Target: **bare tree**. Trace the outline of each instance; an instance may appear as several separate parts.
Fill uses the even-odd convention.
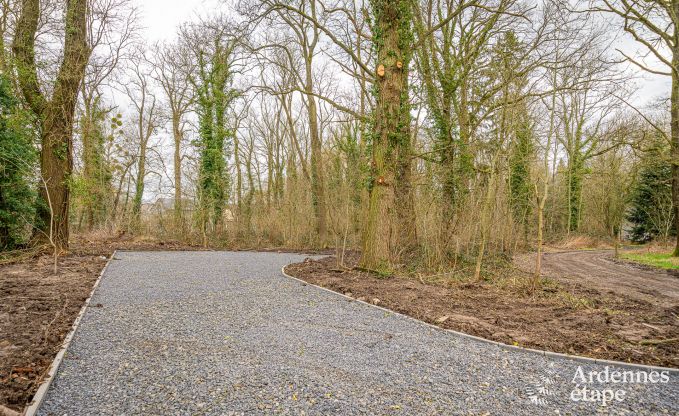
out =
[[[319,26],[314,23],[319,21],[316,1],[299,1],[284,5],[292,8],[284,7],[283,3],[268,0],[261,3],[264,7],[263,15],[270,21],[280,21],[289,28],[290,36],[286,36],[282,41],[267,42],[267,47],[280,49],[282,53],[275,56],[287,60],[281,68],[288,68],[290,72],[291,89],[302,92],[308,118],[309,137],[311,146],[310,161],[312,201],[316,218],[316,225],[319,241],[322,246],[326,245],[327,235],[327,214],[322,151],[322,133],[319,126],[316,88],[314,76],[314,58],[318,53],[319,44],[321,33]],[[306,19],[307,14],[311,19]]]
[[[184,226],[183,211],[182,176],[182,148],[184,144],[186,131],[188,122],[186,118],[193,103],[193,92],[187,75],[194,70],[191,60],[182,59],[182,55],[187,54],[186,47],[180,43],[173,45],[156,45],[156,52],[153,64],[154,76],[162,88],[169,106],[174,148],[173,166],[174,172],[174,218],[177,225],[183,230]]]
[[[123,68],[122,62],[130,58],[129,54],[136,40],[137,20],[137,10],[131,5],[129,0],[96,0],[91,3],[92,12],[88,24],[88,42],[92,47],[92,55],[87,66],[82,87],[80,91],[81,106],[79,122],[79,128],[82,141],[82,175],[84,187],[83,210],[87,217],[87,223],[89,230],[106,218],[106,206],[108,201],[110,186],[108,182],[108,167],[103,157],[104,140],[106,140],[104,119],[112,109],[106,106],[102,90]],[[113,121],[117,120],[114,116]]]
[[[123,88],[134,109],[134,133],[138,147],[137,164],[135,183],[135,192],[132,207],[132,224],[134,228],[140,226],[140,216],[147,172],[147,153],[149,149],[149,141],[159,125],[159,109],[157,99],[153,87],[150,71],[145,64],[147,60],[144,55],[144,51],[140,50],[130,64],[130,79],[123,84]]]
[[[598,0],[590,2],[591,10],[606,13],[618,17],[624,30],[655,59],[660,63],[661,69],[647,65],[644,61],[619,51],[625,59],[640,69],[649,73],[671,77],[670,104],[670,137],[661,129],[657,130],[668,139],[671,145],[672,165],[672,187],[673,203],[675,211],[675,228],[679,234],[679,1],[675,0],[642,1],[636,0]],[[679,257],[679,237],[672,256]]]

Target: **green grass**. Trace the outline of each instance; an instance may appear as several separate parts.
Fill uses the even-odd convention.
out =
[[[642,264],[665,269],[679,269],[679,258],[675,257],[672,257],[670,253],[622,253],[621,257],[628,260]]]

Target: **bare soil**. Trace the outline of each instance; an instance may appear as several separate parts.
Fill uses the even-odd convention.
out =
[[[679,305],[679,275],[678,271],[664,270],[642,265],[627,261],[615,259],[611,250],[579,250],[548,253],[544,254],[543,259],[544,273],[575,285],[582,285],[595,288],[601,292],[656,304],[660,307],[672,308]],[[520,267],[530,270],[535,260],[535,254],[519,256],[516,260]]]
[[[545,280],[541,288],[533,293],[528,288],[526,275],[520,268],[531,269],[534,255],[523,255],[516,259],[517,268],[490,281],[475,282],[463,277],[431,280],[402,276],[385,278],[353,267],[358,259],[356,254],[350,255],[346,264],[351,267],[338,269],[333,257],[290,265],[286,269],[287,273],[311,283],[364,300],[442,327],[513,345],[603,359],[679,368],[679,278],[663,272],[640,269],[613,261],[611,253],[581,251],[574,253],[551,253],[544,256]]]
[[[43,254],[18,263],[0,266],[0,404],[19,411],[31,399],[40,382],[43,378],[89,293],[99,273],[106,261],[106,257],[95,254],[74,252],[59,260],[58,274],[53,274],[53,260],[51,256]]]

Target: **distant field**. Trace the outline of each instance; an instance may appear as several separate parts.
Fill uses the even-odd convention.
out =
[[[665,269],[679,269],[679,258],[671,256],[671,253],[624,253],[620,255],[622,258],[646,265],[652,266]]]

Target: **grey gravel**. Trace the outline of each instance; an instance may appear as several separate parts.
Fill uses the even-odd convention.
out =
[[[573,414],[650,415],[679,415],[679,376],[671,373],[669,382],[650,384],[588,384],[588,388],[626,390],[625,400],[605,405],[572,401],[569,396],[575,385],[572,380],[579,365],[585,371],[603,371],[603,366],[545,357],[520,351],[509,351],[432,327],[285,277],[279,272],[282,265],[303,260],[304,256],[292,254],[239,252],[118,252],[106,271],[42,405],[39,415],[230,415],[259,414],[308,415],[332,414],[345,415],[380,414],[427,415],[566,415]]]

